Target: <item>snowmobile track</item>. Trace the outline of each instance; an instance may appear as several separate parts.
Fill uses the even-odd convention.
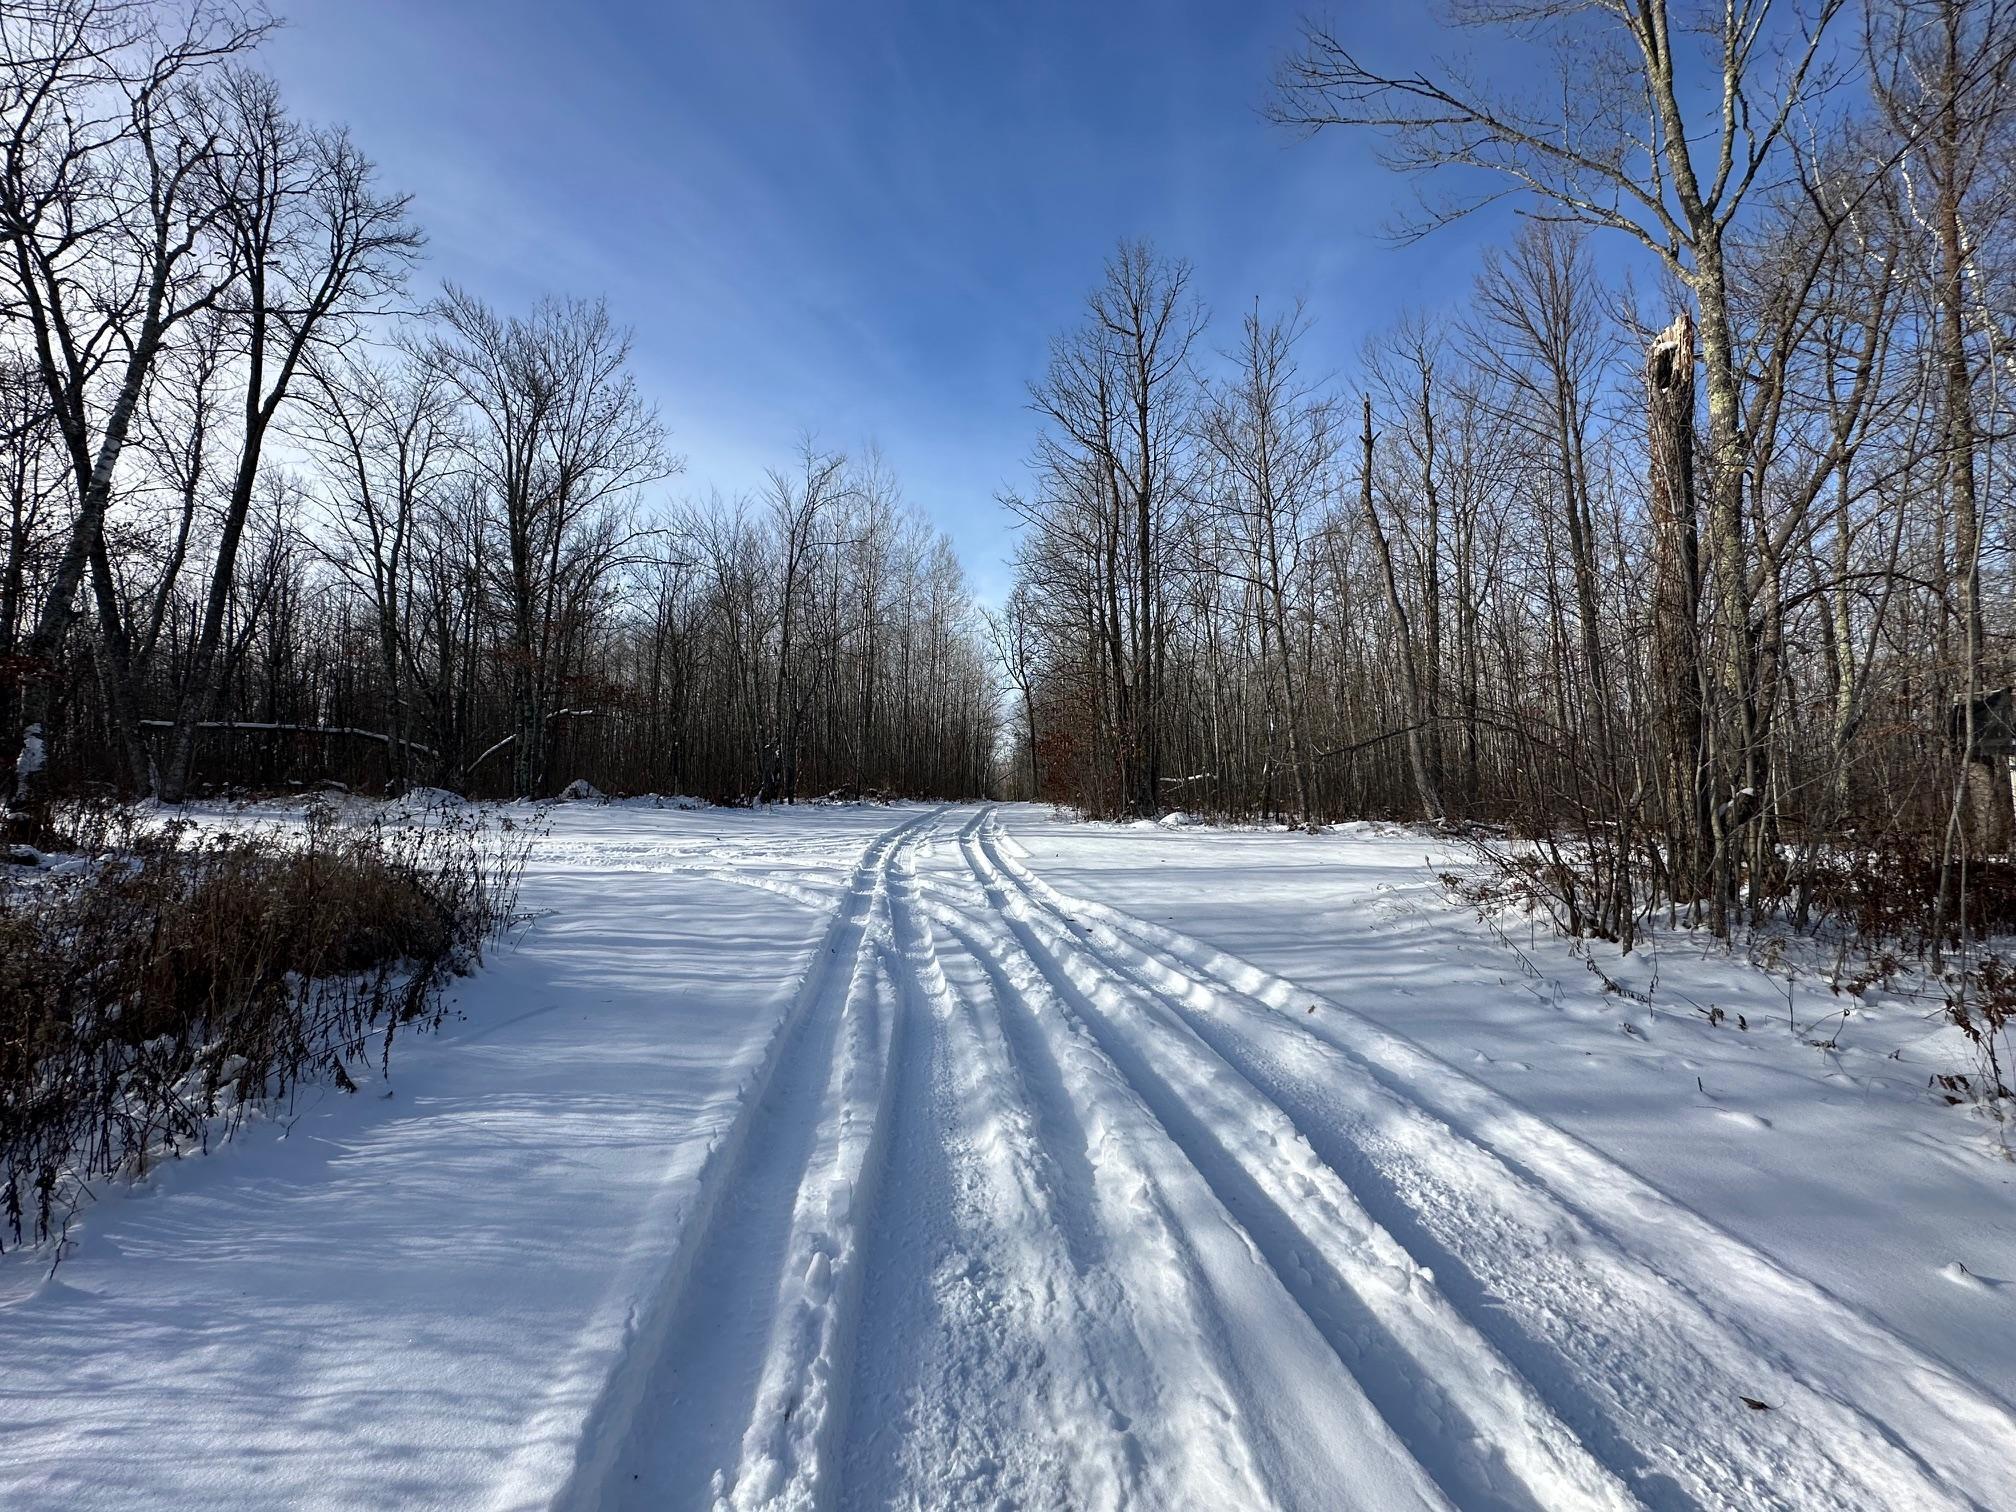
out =
[[[761,1065],[743,1091],[737,1117],[712,1151],[698,1206],[685,1225],[653,1315],[635,1321],[630,1347],[584,1437],[575,1475],[554,1504],[564,1507],[705,1506],[732,1486],[746,1447],[763,1456],[775,1446],[744,1442],[758,1431],[762,1393],[798,1389],[785,1353],[806,1343],[790,1336],[793,1295],[807,1286],[807,1276],[788,1274],[789,1261],[814,1240],[802,1230],[828,1215],[839,1198],[831,1191],[809,1192],[823,1147],[843,1135],[861,1136],[847,1104],[849,1071],[887,1082],[877,1067],[854,1064],[879,1052],[872,1040],[895,1022],[872,1001],[885,989],[886,893],[893,858],[943,811],[934,811],[893,826],[864,851]],[[823,1301],[845,1303],[849,1278],[845,1271]],[[826,1422],[818,1449],[838,1429],[839,1402]],[[845,1181],[827,1149],[827,1178]],[[834,1255],[826,1254],[825,1285],[833,1287]],[[848,1046],[849,1030],[866,1031],[863,1042]]]
[[[1993,1466],[2016,1435],[2006,1404],[1478,1082],[1338,1004],[1197,941],[1049,885],[983,806],[953,828],[941,808],[884,831],[862,855],[732,1124],[719,1139],[661,1295],[604,1396],[562,1504],[637,1508],[1127,1506],[1586,1508],[1994,1506]],[[1984,1455],[1971,1464],[1933,1429],[1942,1414],[1965,1420]]]
[[[1346,1183],[1388,1234],[1397,1235],[1476,1330],[1493,1342],[1646,1506],[1996,1506],[2004,1491],[1989,1465],[2016,1448],[2016,1422],[2002,1403],[1607,1160],[1440,1061],[1326,998],[1159,926],[1056,890],[1007,853],[992,818],[975,831],[975,845],[1029,917],[1045,921],[1066,952],[1200,1047],[1216,1072],[1251,1086]],[[1881,1398],[1881,1419],[1853,1392],[1818,1387],[1783,1338],[1786,1295],[1797,1298],[1816,1350],[1852,1352],[1846,1380]],[[1999,1454],[1981,1460],[1946,1454],[1938,1423],[1947,1413],[1969,1423]],[[1744,1394],[1772,1400],[1774,1411],[1760,1418],[1728,1410]],[[1900,1432],[1900,1404],[1926,1428],[1922,1451]],[[1617,1360],[1657,1359],[1659,1371],[1616,1371]],[[1646,1247],[1647,1215],[1667,1243]]]

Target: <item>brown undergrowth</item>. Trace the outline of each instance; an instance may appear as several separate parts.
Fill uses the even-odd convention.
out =
[[[113,806],[76,811],[67,824],[69,852],[13,867],[0,887],[0,1241],[39,1243],[57,1235],[90,1183],[232,1134],[250,1111],[283,1105],[303,1082],[323,1081],[353,1091],[353,1072],[371,1062],[387,1067],[397,1035],[438,1025],[446,982],[471,968],[513,921],[527,835],[523,825],[448,808],[422,818],[342,824],[333,808],[316,806],[302,827],[229,832]]]

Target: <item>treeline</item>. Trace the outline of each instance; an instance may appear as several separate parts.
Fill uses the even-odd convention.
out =
[[[1311,371],[1303,308],[1256,308],[1208,330],[1183,261],[1125,243],[1031,392],[1040,420],[1016,588],[993,632],[1022,708],[1015,766],[1021,787],[1113,815],[1179,809],[1303,820],[1378,814],[1508,823],[1536,841],[1517,864],[1571,928],[1625,939],[1654,907],[1712,925],[1829,916],[1933,940],[2011,922],[2009,749],[2012,609],[2009,523],[2016,225],[2016,8],[1993,0],[1886,0],[1686,11],[1655,4],[1457,11],[1526,68],[1558,68],[1553,91],[1373,69],[1341,37],[1313,27],[1279,72],[1272,113],[1285,126],[1373,133],[1392,166],[1471,197],[1426,201],[1418,232],[1513,189],[1535,213],[1512,242],[1487,256],[1466,301],[1391,325],[1344,375]],[[1604,255],[1635,247],[1652,272],[1633,284]]]
[[[427,301],[413,288],[423,240],[405,198],[389,191],[348,132],[298,121],[253,61],[270,22],[232,4],[25,0],[0,8],[0,458],[7,527],[0,581],[0,721],[13,827],[33,832],[52,793],[97,784],[174,801],[214,785],[439,785],[478,795],[546,796],[567,783],[769,800],[845,790],[967,795],[988,782],[996,721],[976,614],[950,547],[911,510],[880,457],[853,462],[807,443],[752,496],[671,507],[662,501],[681,465],[629,366],[629,337],[600,301],[559,296],[512,314],[456,289]]]

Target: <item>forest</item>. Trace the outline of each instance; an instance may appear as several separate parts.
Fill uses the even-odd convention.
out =
[[[2012,874],[2009,463],[2016,27],[2003,0],[1813,0],[1801,7],[1456,4],[1451,25],[1499,37],[1497,74],[1380,73],[1314,21],[1282,56],[1264,110],[1283,137],[1364,137],[1421,195],[1387,233],[1403,243],[1511,199],[1518,210],[1466,289],[1391,317],[1345,371],[1316,368],[1306,338],[1336,290],[1207,312],[1180,250],[1125,238],[1029,386],[1029,470],[1000,500],[1017,526],[1013,592],[980,605],[951,547],[872,445],[849,457],[806,434],[751,492],[685,492],[675,426],[638,386],[621,317],[595,295],[558,293],[517,311],[426,284],[422,227],[346,129],[298,120],[257,62],[271,19],[230,6],[29,0],[0,19],[0,318],[7,539],[0,584],[0,725],[12,762],[12,827],[32,834],[52,793],[155,795],[321,783],[547,797],[569,783],[760,802],[834,793],[1039,796],[1095,815],[1321,822],[1369,815],[1499,827],[1535,842],[1508,865],[1572,930],[1626,940],[1656,910],[1713,928],[1828,916],[1937,941],[2016,916]]]
[[[1392,234],[1404,243],[1516,193],[1517,225],[1451,306],[1394,318],[1344,373],[1313,370],[1304,339],[1324,302],[1266,301],[1206,320],[1181,256],[1123,242],[1036,385],[1033,481],[1006,502],[1024,522],[1017,584],[994,629],[1019,704],[1012,781],[1103,814],[1190,813],[1309,822],[1376,815],[1495,825],[1538,842],[1511,861],[1514,883],[1572,930],[1626,941],[1654,910],[1726,933],[1748,921],[1840,919],[1876,935],[1940,939],[2010,922],[2011,459],[2016,7],[1979,0],[1874,0],[1863,6],[1510,5],[1472,0],[1451,17],[1499,37],[1546,82],[1374,71],[1341,35],[1312,24],[1278,69],[1267,108],[1277,126],[1316,138],[1365,133],[1423,195]]]
[[[1430,0],[1426,3],[808,0],[0,0],[0,1509],[1075,1509],[1085,1512],[1969,1512],[2016,1504],[2016,0]]]
[[[996,728],[976,610],[958,562],[872,446],[853,458],[803,437],[750,493],[681,500],[676,437],[631,371],[629,332],[601,298],[562,293],[507,312],[457,288],[425,291],[423,230],[348,130],[297,119],[256,60],[272,18],[228,5],[27,0],[0,11],[0,448],[7,530],[0,580],[0,700],[15,829],[32,835],[52,794],[99,790],[178,801],[195,792],[337,782],[378,791],[425,784],[477,796],[547,797],[577,779],[612,790],[768,801],[846,791],[963,795],[986,785]]]

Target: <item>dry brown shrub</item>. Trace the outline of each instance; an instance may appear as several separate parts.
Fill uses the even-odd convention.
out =
[[[148,823],[128,809],[81,810],[70,825],[80,853],[0,884],[0,1226],[15,1242],[47,1240],[90,1182],[233,1132],[248,1110],[282,1101],[305,1079],[355,1087],[351,1073],[373,1056],[384,1066],[399,1028],[437,1024],[446,981],[471,967],[513,920],[526,843],[523,829],[464,809],[413,821],[341,825],[329,809],[312,810],[305,830],[236,833]]]

